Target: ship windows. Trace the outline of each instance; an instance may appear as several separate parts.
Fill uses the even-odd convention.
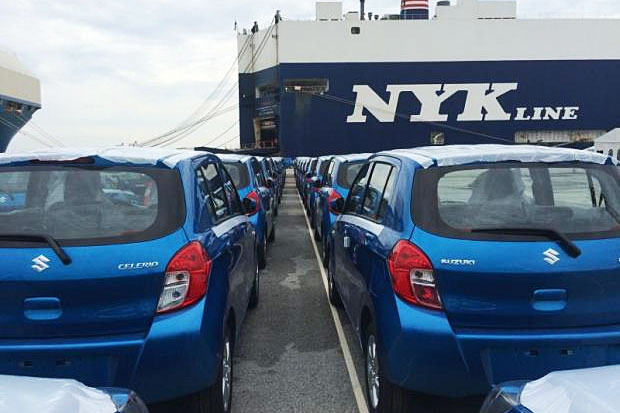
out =
[[[351,34],[354,35],[358,35],[362,32],[361,31],[360,27],[355,26],[351,28]]]
[[[440,146],[445,144],[445,136],[443,132],[431,132],[431,144],[436,146]]]
[[[284,89],[285,93],[292,93],[299,92],[304,93],[319,94],[326,93],[329,89],[329,79],[284,79]]]

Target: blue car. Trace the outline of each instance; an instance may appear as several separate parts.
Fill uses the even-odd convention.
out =
[[[315,202],[318,197],[319,191],[322,186],[321,180],[331,160],[332,156],[324,156],[319,158],[315,168],[312,172],[312,175],[306,187],[305,200],[311,226],[314,225]]]
[[[257,236],[259,268],[263,270],[266,266],[266,260],[267,244],[275,241],[276,231],[274,213],[276,200],[273,188],[272,182],[266,179],[259,163],[255,157],[239,155],[219,155],[225,167],[230,174],[241,199],[250,199],[255,203],[256,207],[252,210],[247,212],[256,230]]]
[[[299,176],[299,191],[305,206],[307,209],[306,196],[307,190],[312,181],[312,177],[314,176],[313,172],[315,169],[319,158],[310,158],[305,160],[302,166]]]
[[[181,398],[195,411],[227,412],[231,406],[233,349],[248,308],[258,301],[258,271],[256,234],[229,175],[218,158],[205,152],[118,148],[0,155],[0,177],[7,176],[23,183],[16,191],[25,194],[25,205],[0,213],[0,374],[75,379],[95,388],[117,387],[134,389],[149,403]],[[121,182],[126,191],[133,190],[141,204],[115,202],[107,196],[105,182]],[[256,206],[247,201],[248,209]]]
[[[278,207],[281,196],[283,190],[284,189],[280,187],[279,182],[273,171],[271,163],[268,158],[262,157],[256,157],[260,164],[263,170],[263,174],[268,182],[274,193],[276,199],[274,211],[274,216],[278,216]]]
[[[330,159],[328,164],[319,180],[321,187],[317,193],[317,197],[314,203],[314,211],[311,215],[314,219],[313,227],[316,241],[320,241],[325,240],[322,244],[322,257],[324,265],[327,266],[329,252],[330,250],[329,241],[329,237],[324,235],[330,233],[333,224],[339,216],[335,211],[333,207],[338,203],[343,203],[348,195],[350,187],[362,166],[372,154],[358,154],[352,155],[336,156]]]
[[[343,304],[364,349],[368,400],[371,412],[406,412],[413,408],[409,391],[454,397],[486,394],[493,385],[519,379],[537,379],[552,371],[620,364],[620,299],[620,174],[613,158],[578,150],[524,146],[475,145],[422,148],[378,153],[368,160],[357,176],[332,233],[328,280],[331,303]]]

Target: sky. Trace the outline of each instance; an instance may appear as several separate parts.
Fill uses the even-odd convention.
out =
[[[14,51],[25,65],[41,80],[43,107],[24,130],[37,135],[40,128],[70,146],[106,146],[145,140],[159,135],[175,127],[200,107],[235,61],[237,51],[234,25],[236,20],[241,28],[250,28],[255,20],[264,27],[278,10],[288,19],[314,19],[315,0],[26,0],[12,1],[4,0],[0,6],[0,48]],[[572,17],[620,17],[620,0],[518,0],[519,18]],[[194,147],[210,142],[212,146],[238,147],[238,111],[234,110],[208,122],[174,146],[180,147]],[[366,0],[366,10],[381,14],[399,12],[400,0]],[[20,133],[9,146],[10,152],[40,148],[41,144]],[[357,10],[359,3],[355,0],[345,0],[344,10]],[[236,83],[236,68],[222,90],[229,90]],[[224,107],[233,106],[237,101],[236,91]],[[216,95],[208,104],[213,105],[221,95]]]

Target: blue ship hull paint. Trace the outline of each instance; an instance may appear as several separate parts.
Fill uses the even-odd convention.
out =
[[[20,129],[30,120],[35,110],[38,110],[38,107],[32,107],[31,111],[27,110],[23,110],[19,117],[18,117],[11,113],[3,112],[2,106],[0,106],[0,153],[5,152],[11,141],[18,131]]]
[[[253,74],[240,74],[241,145],[252,145],[255,141],[254,121],[261,109],[254,90],[269,85],[279,88],[278,107],[274,117],[277,121],[281,155],[289,157],[368,152],[406,147],[425,146],[431,144],[431,134],[443,133],[444,144],[485,143],[514,143],[516,133],[526,131],[608,131],[620,125],[620,62],[616,60],[586,61],[523,61],[404,63],[356,63],[284,64]],[[424,102],[415,93],[401,92],[398,99],[397,116],[392,120],[382,122],[367,109],[363,111],[365,122],[346,122],[354,112],[354,103],[359,94],[353,91],[356,86],[369,88],[381,99],[379,103],[387,105],[392,97],[387,88],[426,84],[438,85],[438,96],[457,85],[488,84],[491,93],[501,85],[516,84],[515,88],[498,96],[496,101],[510,119],[469,121],[460,120],[473,93],[463,90],[454,92],[442,102],[437,113],[448,115],[447,120],[428,123],[418,121],[410,122],[410,116],[420,115]],[[286,79],[328,79],[329,89],[322,97],[299,92],[285,92],[282,86]],[[481,118],[492,115],[485,106],[481,111]],[[552,113],[545,115],[546,108],[553,109]]]

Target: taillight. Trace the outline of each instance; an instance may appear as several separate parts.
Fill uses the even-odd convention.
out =
[[[253,200],[256,204],[256,208],[254,210],[245,212],[249,215],[247,216],[252,216],[259,212],[260,208],[260,197],[257,191],[255,190],[247,194],[246,198]]]
[[[409,303],[420,306],[433,309],[442,309],[442,304],[440,300],[437,288],[432,264],[428,258],[420,248],[405,240],[401,240],[396,245],[388,258],[388,266],[392,279],[394,290],[398,296]]]
[[[336,190],[332,190],[329,194],[327,202],[328,202],[328,207],[330,212],[339,216],[340,212],[336,211],[332,208],[332,201],[335,201],[343,198]]]
[[[169,263],[166,269],[164,287],[160,297],[157,309],[158,314],[166,313],[187,307],[197,302],[206,294],[208,279],[210,272],[212,263],[202,245],[195,241],[188,244],[178,251]]]

